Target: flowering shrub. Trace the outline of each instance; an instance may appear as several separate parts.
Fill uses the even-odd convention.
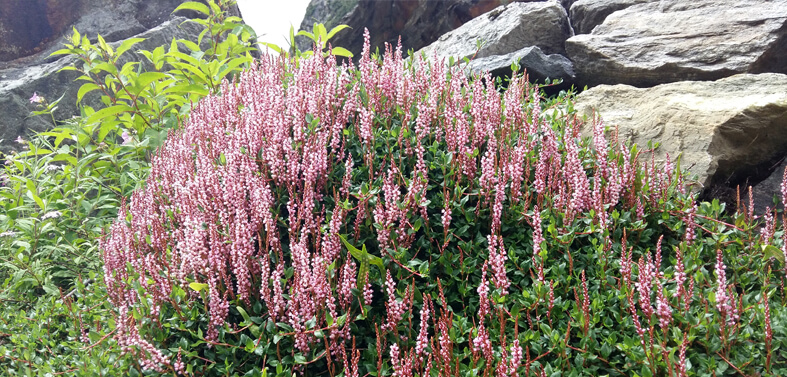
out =
[[[784,229],[770,216],[761,235],[755,217],[743,209],[728,220],[719,202],[695,204],[695,197],[684,189],[683,177],[670,161],[661,166],[639,150],[609,141],[602,122],[585,123],[574,115],[569,95],[548,101],[522,77],[513,77],[502,94],[488,75],[468,79],[459,68],[419,59],[403,60],[398,50],[371,57],[367,45],[357,68],[317,54],[300,61],[264,56],[234,82],[223,81],[219,94],[204,98],[193,109],[184,128],[173,131],[153,159],[146,186],[129,198],[102,244],[106,290],[117,309],[116,336],[125,351],[137,355],[142,371],[199,375],[267,375],[269,367],[279,375],[382,376],[643,375],[785,375],[787,359],[776,350],[786,345],[784,298]],[[592,134],[592,147],[581,137],[583,128]]]

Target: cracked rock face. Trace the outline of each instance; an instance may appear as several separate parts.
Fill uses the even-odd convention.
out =
[[[603,23],[607,16],[619,10],[625,9],[636,4],[651,2],[658,2],[658,0],[578,0],[571,5],[569,12],[569,17],[575,34],[585,34],[589,33],[597,26]]]
[[[637,88],[626,85],[603,85],[587,90],[578,96],[575,107],[580,115],[593,116],[594,110],[611,130],[618,130],[620,140],[639,144],[641,150],[645,149],[649,140],[658,141],[661,145],[656,151],[656,159],[663,162],[667,153],[673,161],[680,156],[682,168],[688,169],[702,187],[746,181],[746,173],[763,167],[783,155],[787,147],[787,75],[772,73],[760,74],[740,74],[715,81],[695,82],[686,81],[660,85],[650,88]],[[639,158],[650,158],[644,154]]]
[[[566,49],[577,70],[578,82],[590,86],[621,83],[641,87],[686,80],[714,80],[740,73],[787,72],[787,1],[725,0],[662,0],[630,6],[611,14],[589,34],[576,35],[566,41]]]

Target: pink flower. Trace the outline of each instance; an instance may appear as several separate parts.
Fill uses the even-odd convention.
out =
[[[510,285],[506,274],[505,263],[507,257],[501,236],[493,235],[491,234],[487,236],[489,247],[489,263],[492,270],[492,281],[497,289],[500,289],[503,296],[508,294],[508,288]]]
[[[672,311],[668,301],[665,297],[660,286],[659,285],[657,293],[657,313],[659,320],[659,324],[662,330],[666,330],[670,323],[672,319]]]
[[[517,370],[521,364],[523,356],[523,351],[520,345],[519,339],[515,339],[511,347],[511,357],[509,361],[509,371],[512,376],[518,376]]]
[[[35,93],[29,98],[30,103],[42,103],[46,100],[43,97],[38,95],[37,92],[33,92]]]
[[[133,140],[132,137],[127,130],[124,130],[122,134],[121,135],[121,139],[122,137],[123,141],[122,145],[126,145],[130,143]]]
[[[472,340],[472,344],[473,352],[478,352],[482,353],[488,362],[491,362],[493,358],[492,347],[491,341],[488,333],[485,327],[482,322],[478,330],[477,336]]]
[[[488,282],[486,277],[487,273],[487,266],[488,262],[485,262],[482,268],[482,274],[481,281],[477,289],[477,293],[479,294],[479,310],[478,315],[480,320],[483,321],[484,318],[489,311],[489,296],[488,298],[489,289]]]
[[[402,301],[398,301],[396,298],[396,285],[393,280],[389,271],[386,271],[386,287],[388,295],[388,300],[386,304],[387,314],[387,320],[383,327],[383,330],[388,331],[393,331],[393,330],[401,319],[406,309],[407,304],[406,299]]]
[[[369,278],[369,274],[367,269],[365,276],[365,282],[363,286],[363,295],[364,305],[368,306],[372,305],[373,290],[372,289],[371,282]]]
[[[421,321],[419,334],[417,340],[416,351],[416,355],[420,357],[424,352],[426,348],[428,340],[428,323],[430,312],[429,308],[430,300],[429,296],[426,296],[421,310],[421,315],[420,317]]]
[[[719,248],[717,251],[717,261],[715,267],[715,271],[717,278],[716,302],[716,306],[720,313],[724,322],[729,326],[734,326],[738,319],[739,318],[736,304],[733,296],[728,289],[726,279],[726,275],[725,271],[726,267],[723,261],[722,252]]]

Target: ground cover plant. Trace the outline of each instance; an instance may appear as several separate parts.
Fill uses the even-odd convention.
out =
[[[373,55],[366,49],[357,68],[329,56],[328,31],[316,25],[310,36],[326,53],[291,51],[250,61],[250,34],[220,11],[225,4],[185,4],[207,15],[204,41],[181,41],[140,54],[140,64],[120,59],[130,52],[76,34],[65,52],[82,57],[87,91],[102,92],[102,106],[25,143],[29,150],[8,158],[0,201],[5,210],[0,216],[4,315],[0,321],[0,367],[6,375],[385,376],[578,376],[582,375],[663,376],[786,375],[784,224],[782,204],[758,218],[744,198],[730,211],[720,202],[697,203],[676,163],[656,164],[648,148],[620,145],[599,119],[577,119],[568,93],[549,99],[521,76],[497,82],[486,76],[467,78],[459,67],[421,57],[402,59],[397,49]],[[33,96],[31,106],[46,117],[57,103]]]
[[[144,373],[199,375],[418,376],[579,376],[583,375],[666,376],[785,375],[787,360],[780,351],[785,345],[784,276],[785,234],[776,209],[758,219],[744,202],[731,214],[717,201],[700,204],[686,188],[678,163],[656,163],[648,150],[619,144],[599,119],[577,119],[568,96],[547,99],[521,76],[511,78],[503,92],[489,76],[466,77],[458,67],[416,57],[407,60],[389,46],[383,54],[370,55],[368,43],[357,67],[317,53],[307,58],[264,56],[249,69],[195,106],[184,127],[173,132],[153,159],[146,185],[127,200],[102,245],[106,289],[117,312],[115,337]]]

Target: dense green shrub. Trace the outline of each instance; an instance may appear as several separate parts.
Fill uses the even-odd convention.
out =
[[[785,375],[787,360],[779,350],[787,345],[785,329],[783,228],[770,214],[762,222],[745,210],[725,219],[722,203],[696,203],[673,163],[656,164],[646,151],[609,142],[602,122],[576,119],[569,95],[549,100],[519,76],[511,79],[505,92],[499,92],[488,75],[469,79],[458,68],[416,59],[404,61],[397,49],[371,58],[367,45],[358,68],[318,56],[300,60],[264,56],[234,82],[223,82],[219,95],[206,97],[193,109],[185,126],[172,134],[155,156],[145,187],[131,196],[102,245],[105,281],[110,300],[117,307],[116,336],[142,371],[198,375],[311,375],[354,376],[579,375],[657,376]],[[593,147],[581,137],[583,129],[591,135]]]

